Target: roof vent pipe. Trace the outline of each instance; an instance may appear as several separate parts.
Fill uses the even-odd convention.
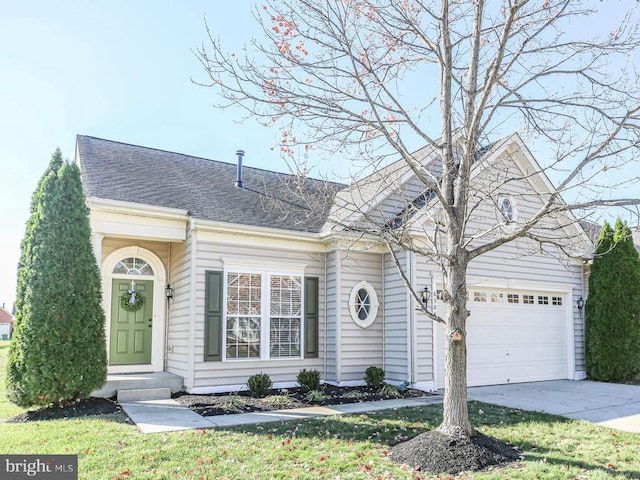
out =
[[[243,157],[245,152],[242,150],[238,150],[236,151],[237,159],[237,179],[235,185],[235,186],[239,188],[243,188],[242,174],[243,166],[242,168]]]

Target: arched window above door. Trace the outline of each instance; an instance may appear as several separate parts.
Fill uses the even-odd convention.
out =
[[[135,257],[129,257],[118,262],[113,270],[114,275],[115,274],[142,275],[154,275],[152,267],[145,261]]]

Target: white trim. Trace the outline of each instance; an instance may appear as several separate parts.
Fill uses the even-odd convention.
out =
[[[587,378],[586,372],[584,371],[575,371],[574,374],[573,380],[577,381],[584,380]]]
[[[307,263],[297,262],[293,262],[285,260],[277,260],[255,259],[243,257],[220,257],[225,271],[230,271],[235,270],[241,273],[255,272],[260,273],[266,272],[276,274],[275,272],[282,272],[286,274],[291,274],[304,275],[305,268],[307,267]]]
[[[174,220],[188,220],[188,211],[183,209],[170,208],[124,201],[119,201],[94,197],[87,197],[86,202],[91,211],[97,211],[110,213],[114,213],[132,216],[141,216],[165,219]]]
[[[503,289],[530,290],[550,292],[572,293],[573,289],[573,285],[571,284],[544,282],[503,278],[499,278],[472,276],[467,276],[467,290],[474,288],[490,288]],[[438,284],[442,285],[444,284],[441,279]]]
[[[348,305],[351,318],[354,323],[361,328],[365,329],[372,325],[376,319],[380,303],[379,302],[377,293],[373,285],[366,281],[361,281],[354,285],[350,292]],[[370,300],[370,309],[365,319],[360,319],[355,309],[354,308],[356,304],[356,298],[360,290],[366,290]]]
[[[246,269],[241,266],[237,269],[227,268],[229,264],[225,263],[223,271],[223,305],[222,340],[222,362],[231,364],[238,363],[253,363],[258,362],[304,360],[304,303],[305,293],[304,286],[305,282],[304,271],[293,271]],[[259,357],[227,358],[226,353],[227,348],[226,337],[228,314],[227,308],[228,288],[228,273],[247,274],[257,274],[261,275],[260,345],[259,349],[260,353]],[[287,317],[300,319],[300,331],[299,342],[300,356],[270,357],[270,327],[271,323],[270,304],[271,276],[283,276],[300,277],[301,306],[300,317]],[[273,262],[273,266],[278,265]]]
[[[165,350],[165,303],[164,288],[166,280],[166,268],[158,256],[149,250],[136,246],[127,246],[113,252],[102,262],[101,275],[104,294],[103,299],[103,306],[106,316],[105,332],[107,341],[107,352],[109,352],[110,343],[111,319],[112,280],[116,278],[129,278],[153,281],[153,317],[151,364],[119,365],[108,365],[108,373],[132,373],[144,371],[157,372],[163,371]],[[136,257],[148,262],[154,272],[154,276],[144,275],[130,275],[112,274],[113,270],[119,261],[130,257]]]
[[[342,317],[342,250],[335,250],[335,262],[336,274],[335,283],[335,336],[334,340],[335,356],[334,360],[335,364],[335,381],[339,383],[342,377],[342,364],[341,360],[342,356],[341,351],[342,341],[342,333],[341,329]]]
[[[575,379],[575,343],[574,320],[574,308],[576,304],[574,297],[573,290],[566,296],[567,305],[565,305],[566,319],[566,331],[567,337],[566,346],[567,368],[567,374],[569,379]]]
[[[193,387],[196,383],[196,377],[195,364],[204,361],[204,350],[195,349],[197,341],[196,336],[198,321],[202,326],[202,331],[204,331],[204,306],[203,304],[201,318],[199,319],[197,313],[197,281],[199,276],[198,267],[198,239],[193,227],[193,219],[191,218],[189,223],[190,227],[190,242],[189,259],[190,263],[189,280],[190,290],[188,307],[189,325],[188,338],[187,367],[186,378],[184,379],[185,387]],[[196,355],[198,355],[198,359],[196,361]]]
[[[407,363],[406,367],[407,369],[405,381],[412,382],[417,376],[415,370],[416,363],[414,358],[417,348],[415,344],[416,338],[414,331],[414,327],[413,299],[409,289],[405,288],[405,304],[407,323],[406,339],[407,351],[406,355]],[[413,252],[407,251],[405,255],[405,264],[406,274],[409,279],[411,285],[416,285],[414,258]]]

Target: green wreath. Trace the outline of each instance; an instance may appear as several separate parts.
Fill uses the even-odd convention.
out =
[[[143,306],[144,298],[139,292],[135,292],[135,299],[133,303],[131,303],[131,299],[134,292],[130,290],[123,294],[120,298],[120,305],[124,310],[132,312],[139,310]]]

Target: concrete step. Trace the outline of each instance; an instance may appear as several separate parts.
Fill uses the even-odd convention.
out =
[[[117,390],[117,401],[121,403],[126,402],[170,399],[171,395],[171,389],[167,387],[160,388],[131,389],[123,390]]]
[[[178,392],[183,389],[183,377],[166,372],[157,372],[155,373],[114,374],[108,374],[105,386],[91,393],[93,397],[110,398],[115,396],[117,391],[124,390],[146,389],[159,388],[170,388],[172,393]]]

